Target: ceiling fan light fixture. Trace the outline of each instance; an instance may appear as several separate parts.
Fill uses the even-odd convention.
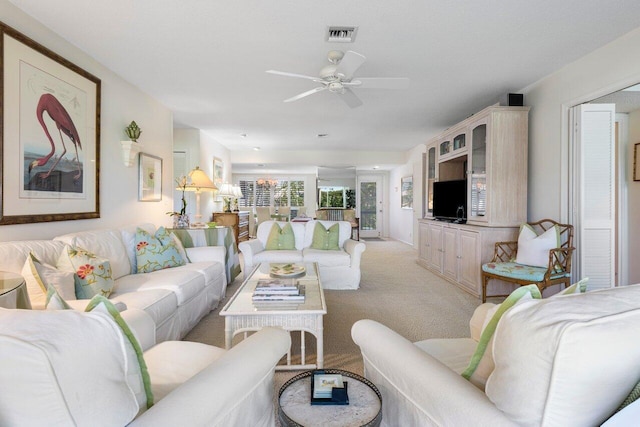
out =
[[[352,43],[354,42],[357,34],[358,28],[357,26],[327,26],[327,32],[325,38],[326,42]]]
[[[316,137],[321,138],[326,138],[330,135],[326,133],[320,133],[316,135],[318,136]]]

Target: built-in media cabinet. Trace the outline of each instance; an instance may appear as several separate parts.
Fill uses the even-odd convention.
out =
[[[443,132],[427,143],[424,161],[424,219],[419,221],[419,254],[418,263],[478,297],[481,293],[481,265],[492,259],[495,241],[516,240],[519,225],[527,221],[527,193],[528,107],[511,107],[494,105],[486,108]]]

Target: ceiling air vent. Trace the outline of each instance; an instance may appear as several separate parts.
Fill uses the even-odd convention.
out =
[[[326,42],[335,42],[350,43],[354,42],[357,32],[357,27],[351,26],[332,26],[328,27],[327,31]]]

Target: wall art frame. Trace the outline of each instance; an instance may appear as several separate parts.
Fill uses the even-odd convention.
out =
[[[163,160],[159,157],[144,153],[139,153],[139,183],[138,200],[145,202],[157,202],[162,200],[162,186]]]
[[[401,209],[413,209],[413,176],[407,176],[401,178]]]
[[[638,163],[640,160],[640,142],[634,145],[634,151],[633,172],[633,181],[640,181],[640,166]]]
[[[219,189],[224,179],[224,164],[221,158],[213,157],[213,182]]]
[[[21,224],[99,218],[100,114],[101,80],[93,75],[16,30],[0,22],[0,85],[4,97],[1,111],[0,146],[0,225]]]

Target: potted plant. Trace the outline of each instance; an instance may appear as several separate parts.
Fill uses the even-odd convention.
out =
[[[187,204],[185,197],[185,193],[187,184],[187,176],[183,176],[176,180],[178,188],[182,190],[181,206],[182,206],[180,211],[166,212],[169,216],[173,217],[173,228],[189,228],[190,223],[188,214],[186,214],[186,210]]]

